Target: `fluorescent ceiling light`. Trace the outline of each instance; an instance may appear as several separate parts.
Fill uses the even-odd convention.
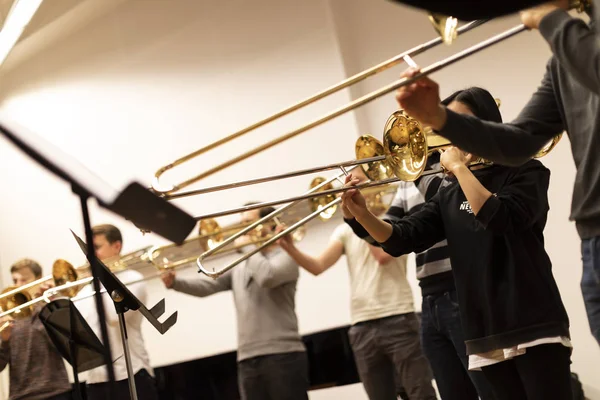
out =
[[[0,33],[0,65],[2,64],[20,37],[25,28],[28,24],[39,7],[43,0],[15,0],[15,1],[7,17]]]

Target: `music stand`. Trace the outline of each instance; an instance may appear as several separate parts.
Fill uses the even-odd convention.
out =
[[[197,222],[194,218],[136,182],[132,183],[120,192],[107,184],[78,161],[39,136],[7,117],[4,113],[0,113],[0,132],[22,151],[48,170],[70,184],[74,193],[80,197],[81,209],[86,239],[88,247],[87,252],[93,278],[93,286],[96,294],[95,299],[102,339],[105,350],[105,358],[109,382],[109,394],[113,397],[115,393],[115,378],[103,304],[100,291],[98,263],[94,262],[93,236],[88,207],[88,199],[95,198],[99,205],[131,221],[137,226],[155,233],[177,244],[181,244],[194,228]],[[94,150],[91,146],[90,151]]]
[[[72,366],[75,386],[75,398],[78,400],[82,399],[78,374],[105,364],[104,355],[105,351],[104,347],[73,303],[69,299],[59,298],[49,303],[40,310],[39,317],[46,329],[48,335],[59,352]]]
[[[162,323],[157,319],[165,312],[165,300],[161,299],[155,306],[148,310],[142,302],[133,294],[129,290],[110,270],[110,269],[93,255],[93,262],[97,264],[99,273],[98,277],[113,301],[118,317],[124,354],[127,370],[131,399],[137,400],[137,395],[135,382],[128,342],[126,323],[124,316],[125,312],[138,310],[162,335],[168,330],[177,322],[177,311],[172,314]],[[81,238],[71,231],[84,254],[89,258],[88,247]]]

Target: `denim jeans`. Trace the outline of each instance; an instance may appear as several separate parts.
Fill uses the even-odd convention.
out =
[[[494,399],[492,388],[481,371],[468,371],[468,360],[457,300],[456,291],[451,291],[434,295],[424,296],[422,306],[421,329],[421,339],[423,350],[431,365],[438,389],[443,400],[477,400],[480,396],[482,400]]]
[[[582,240],[581,246],[583,266],[583,270],[581,282],[581,288],[590,327],[592,334],[600,346],[600,237],[595,237]]]

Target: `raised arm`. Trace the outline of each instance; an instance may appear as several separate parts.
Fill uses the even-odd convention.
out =
[[[342,255],[344,250],[343,243],[338,240],[331,240],[328,246],[319,256],[313,257],[299,250],[295,245],[293,240],[287,234],[280,242],[281,248],[300,266],[315,276],[319,275],[327,270],[337,262]]]
[[[418,85],[399,89],[396,97],[400,106],[412,117],[431,127],[459,148],[500,164],[511,166],[522,165],[530,159],[550,140],[556,135],[564,131],[564,125],[560,115],[561,110],[555,96],[550,73],[547,71],[540,86],[516,119],[510,123],[498,123],[481,120],[474,116],[456,113],[440,104],[439,86],[429,78],[421,78]],[[409,68],[402,76],[414,76],[418,70]]]
[[[231,272],[229,271],[223,275],[216,279],[209,279],[201,277],[184,279],[176,277],[174,271],[169,271],[161,276],[162,280],[167,288],[183,293],[199,297],[204,297],[223,291],[230,290],[232,286]]]
[[[518,168],[499,192],[488,198],[475,217],[485,229],[492,230],[500,233],[528,229],[546,215],[549,209],[548,194],[550,171],[537,160],[532,160],[523,166]]]
[[[525,24],[531,28],[538,29],[550,46],[552,52],[562,67],[570,73],[581,85],[597,94],[600,94],[600,48],[597,34],[594,29],[581,19],[572,17],[568,12],[554,5],[545,5],[522,13],[522,18]]]
[[[358,190],[347,190],[342,196],[344,204],[354,216],[356,220],[374,239],[378,241],[386,252],[395,257],[413,252],[422,252],[446,237],[438,203],[439,194],[423,205],[420,210],[409,216],[390,222],[380,219],[374,215],[366,208],[366,203]],[[357,180],[347,179],[347,185],[356,185]]]
[[[280,252],[268,258],[261,253],[255,255],[242,267],[248,269],[252,277],[259,286],[266,288],[274,288],[287,283],[297,280],[299,276],[299,268],[295,261],[285,252]]]
[[[486,229],[501,233],[526,229],[530,227],[549,211],[549,207],[547,194],[549,183],[550,171],[537,160],[532,160],[515,170],[501,189],[496,193],[492,193],[482,185],[465,164],[468,159],[460,156],[461,152],[455,148],[450,148],[442,157],[442,161],[457,178],[462,190],[465,195],[478,222]]]

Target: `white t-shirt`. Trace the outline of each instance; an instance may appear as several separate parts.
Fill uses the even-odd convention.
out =
[[[359,322],[377,319],[389,316],[413,312],[414,308],[412,291],[406,276],[406,268],[407,256],[402,256],[394,259],[384,265],[380,265],[371,253],[368,243],[356,236],[347,224],[342,224],[336,228],[332,235],[331,240],[339,241],[343,244],[349,272],[351,291],[351,321],[353,325]]]
[[[128,378],[118,318],[113,302],[107,293],[102,293],[106,318],[108,335],[110,343],[116,381],[123,380]],[[132,361],[132,367],[134,374],[144,368],[153,375],[141,330],[143,315],[138,311],[126,311],[125,318],[129,348]],[[102,343],[102,336],[94,297],[90,297],[73,302]],[[106,382],[108,381],[106,366],[104,365],[85,372],[85,378],[82,377],[88,384]],[[145,281],[126,286],[144,305],[147,300],[147,293]],[[124,270],[115,274],[124,284],[144,278],[142,274],[133,270]],[[78,296],[84,296],[93,293],[93,287],[91,283],[79,292]]]

